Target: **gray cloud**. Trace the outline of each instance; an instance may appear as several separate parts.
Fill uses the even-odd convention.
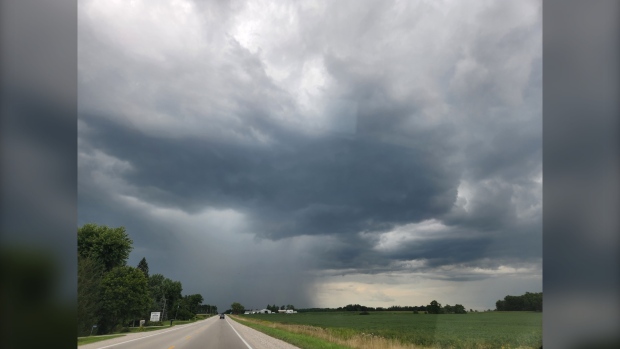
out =
[[[228,281],[227,292],[252,286],[267,293],[282,276],[294,281],[281,288],[282,294],[296,294],[301,304],[313,303],[312,288],[320,284],[320,275],[367,273],[421,273],[441,280],[477,280],[491,275],[476,270],[541,263],[541,46],[540,4],[536,2],[441,6],[377,2],[320,4],[186,3],[184,8],[164,3],[160,9],[139,3],[117,17],[119,9],[93,1],[80,4],[79,222],[96,221],[133,226],[139,250],[145,254],[159,251],[153,262],[173,274],[196,280],[194,270],[177,271],[185,260],[196,259],[212,265],[217,259],[212,254],[200,255],[199,249],[215,240],[237,254],[238,262],[207,269]],[[219,233],[201,233],[200,223],[216,231],[219,225],[233,224]],[[240,294],[253,302],[272,302],[261,292],[255,296]],[[186,257],[167,263],[169,256],[177,253]],[[388,301],[393,296],[375,294],[374,299]],[[262,260],[252,255],[255,249],[266,255]],[[152,222],[167,216],[171,222]],[[200,289],[200,282],[194,281],[191,289]],[[164,8],[170,16],[157,16]]]

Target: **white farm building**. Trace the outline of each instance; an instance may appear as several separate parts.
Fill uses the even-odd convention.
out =
[[[271,311],[267,309],[262,309],[260,310],[246,310],[244,314],[272,314],[272,311]]]

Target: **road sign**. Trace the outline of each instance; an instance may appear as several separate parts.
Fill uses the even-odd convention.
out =
[[[151,312],[151,314],[150,321],[151,321],[155,322],[160,321],[160,316],[161,312]]]

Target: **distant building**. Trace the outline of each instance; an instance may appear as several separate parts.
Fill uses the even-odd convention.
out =
[[[247,315],[250,314],[272,314],[272,312],[271,311],[267,309],[256,310],[252,309],[254,310],[248,310],[243,313]]]
[[[278,313],[282,313],[289,314],[297,313],[297,311],[289,309],[288,310],[284,310],[280,309],[279,311],[278,309]]]

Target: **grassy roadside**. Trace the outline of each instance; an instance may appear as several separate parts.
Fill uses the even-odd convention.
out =
[[[440,346],[423,346],[410,343],[403,343],[397,340],[382,337],[369,333],[360,333],[354,330],[343,328],[325,328],[307,325],[293,324],[286,324],[256,319],[240,318],[236,316],[233,318],[240,323],[304,349],[343,348],[366,349],[436,349]],[[291,336],[293,338],[311,338],[315,339],[317,344],[311,341],[304,343],[290,341]]]
[[[125,336],[125,334],[119,334],[115,335],[107,335],[99,336],[85,337],[81,337],[77,338],[77,344],[78,346],[92,343],[96,342]]]
[[[348,349],[352,347],[342,345],[309,335],[301,333],[290,332],[273,326],[259,323],[255,320],[247,321],[241,319],[235,315],[234,320],[242,324],[273,337],[294,345],[303,349]]]
[[[173,321],[172,326],[168,320],[165,325],[159,326],[131,327],[125,328],[119,332],[115,332],[110,334],[96,336],[78,337],[77,342],[78,346],[81,345],[88,344],[96,342],[124,336],[129,333],[135,333],[148,332],[160,330],[168,329],[177,325],[187,324],[192,323],[203,320],[209,317],[202,316],[192,320],[181,320]]]

